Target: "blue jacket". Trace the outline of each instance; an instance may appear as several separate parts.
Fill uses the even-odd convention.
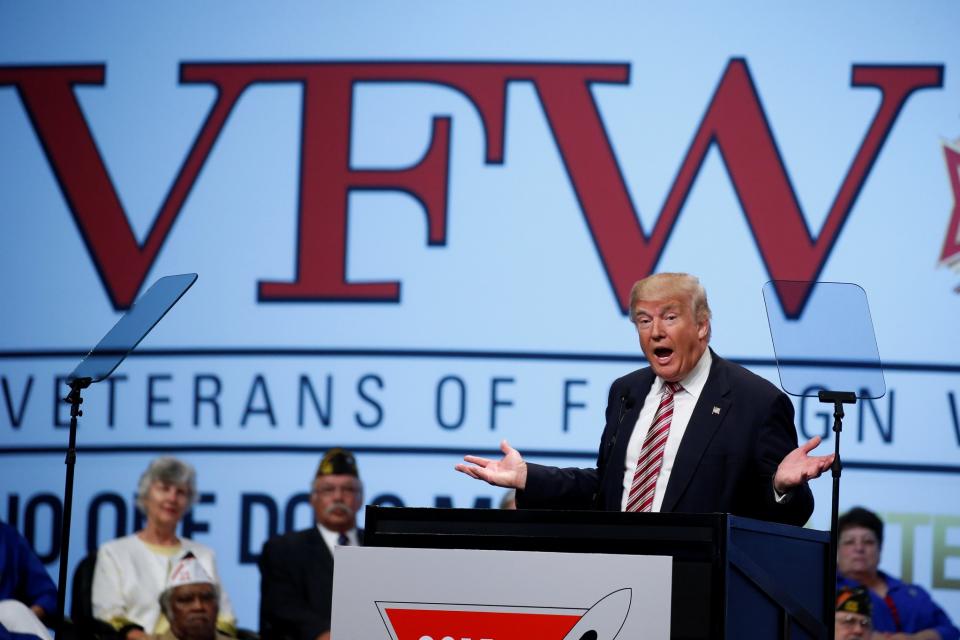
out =
[[[885,632],[901,632],[913,633],[927,629],[935,629],[943,640],[960,640],[960,631],[951,621],[945,612],[935,603],[927,592],[919,586],[905,583],[882,572],[878,573],[887,584],[889,597],[894,601],[902,628],[897,628],[891,610],[883,599],[868,589],[871,599],[873,612],[872,617],[875,630]],[[863,586],[856,582],[838,575],[837,585],[838,589],[845,586]]]
[[[11,599],[17,600],[29,606],[39,605],[48,613],[55,613],[57,608],[57,589],[46,570],[28,543],[18,531],[4,522],[0,522],[0,600]]]

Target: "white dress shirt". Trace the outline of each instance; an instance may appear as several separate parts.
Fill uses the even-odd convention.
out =
[[[695,406],[701,394],[708,377],[712,361],[711,353],[708,347],[691,371],[680,383],[684,389],[674,394],[674,406],[670,429],[664,451],[662,465],[657,481],[651,511],[659,512],[679,447]],[[660,403],[665,381],[657,375],[643,403],[642,408],[627,446],[623,475],[623,483],[624,489],[621,504],[621,511],[625,510],[633,480],[645,437],[651,426]]]

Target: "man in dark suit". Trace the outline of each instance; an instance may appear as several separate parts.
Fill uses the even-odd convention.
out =
[[[806,482],[822,474],[832,464],[833,456],[809,456],[821,440],[817,437],[798,447],[790,400],[766,380],[717,356],[709,347],[711,314],[704,289],[694,276],[664,272],[637,282],[631,292],[631,317],[637,329],[641,348],[651,366],[617,379],[611,387],[596,468],[557,468],[528,463],[505,441],[500,445],[505,457],[497,461],[468,455],[456,470],[498,486],[517,488],[517,506],[540,508],[593,508],[609,510],[681,512],[725,512],[766,520],[802,525],[813,511],[813,497]]]
[[[362,532],[356,528],[356,515],[363,503],[362,488],[354,456],[344,449],[336,448],[328,451],[321,461],[313,482],[310,500],[314,509],[316,526],[304,531],[292,532],[268,540],[263,548],[259,563],[261,575],[260,632],[263,640],[329,640],[333,578],[333,549],[339,545],[357,545],[362,543]]]

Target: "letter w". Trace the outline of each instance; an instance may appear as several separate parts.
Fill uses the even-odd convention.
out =
[[[629,291],[632,282],[653,272],[709,149],[717,144],[769,275],[775,280],[816,280],[862,187],[898,115],[910,95],[918,89],[942,86],[943,66],[853,66],[852,86],[873,86],[881,91],[881,102],[833,202],[820,233],[814,240],[807,226],[744,59],[733,59],[727,66],[651,232],[648,236],[640,225],[592,97],[588,81],[577,88],[557,77],[539,78],[536,86],[587,222],[623,314],[628,313]],[[811,290],[806,286],[793,286],[777,292],[786,315],[799,317]]]

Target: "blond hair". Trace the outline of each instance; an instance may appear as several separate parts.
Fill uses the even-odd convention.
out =
[[[653,300],[671,297],[684,297],[690,300],[695,320],[699,324],[705,322],[709,325],[712,315],[705,290],[697,277],[684,273],[656,273],[636,282],[633,286],[630,293],[630,315],[631,321],[636,322],[636,306],[639,300]],[[707,338],[709,342],[710,332],[708,328]]]

